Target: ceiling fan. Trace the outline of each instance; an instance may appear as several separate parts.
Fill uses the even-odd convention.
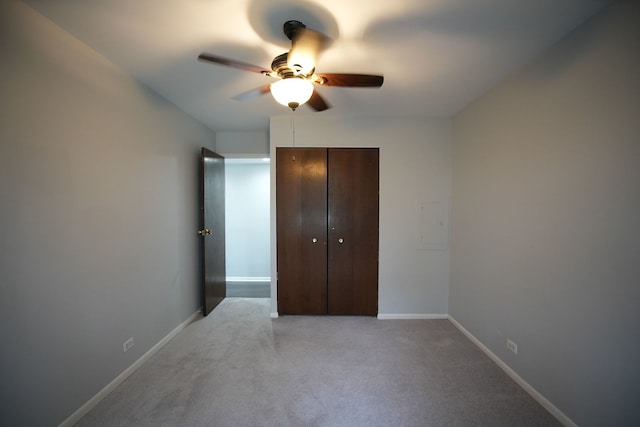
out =
[[[271,65],[271,70],[243,62],[206,53],[202,53],[198,56],[199,60],[262,74],[279,80],[274,83],[267,84],[239,95],[233,98],[242,101],[252,99],[267,92],[271,92],[276,101],[294,110],[300,105],[306,103],[316,111],[321,111],[331,108],[315,89],[315,86],[364,87],[380,87],[383,83],[383,76],[377,75],[341,73],[316,73],[315,68],[318,55],[326,46],[329,38],[323,34],[308,28],[301,21],[291,20],[284,23],[283,29],[292,46],[289,51],[275,57]]]

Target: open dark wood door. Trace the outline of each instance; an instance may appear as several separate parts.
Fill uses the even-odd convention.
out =
[[[201,195],[200,199],[201,221],[201,228],[198,232],[201,240],[203,315],[208,315],[226,296],[225,238],[225,178],[224,157],[202,147],[201,160]]]
[[[377,315],[378,290],[379,184],[379,150],[375,148],[334,148],[328,150],[328,266],[328,314],[341,315]]]

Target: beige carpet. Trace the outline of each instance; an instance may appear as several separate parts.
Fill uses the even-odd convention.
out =
[[[189,325],[79,422],[79,426],[433,426],[558,426],[558,422],[446,320],[382,320],[364,317],[284,316],[277,319],[269,319],[269,299],[228,298],[208,316]]]

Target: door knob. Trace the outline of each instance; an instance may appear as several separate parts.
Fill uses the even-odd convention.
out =
[[[212,233],[213,232],[209,229],[202,229],[204,230],[199,230],[197,231],[198,235],[204,236],[205,235],[211,235]]]
[[[344,243],[344,239],[343,238],[339,238],[338,241],[339,244],[343,244]]]
[[[312,243],[317,243],[318,239],[314,237],[313,239],[312,237]]]

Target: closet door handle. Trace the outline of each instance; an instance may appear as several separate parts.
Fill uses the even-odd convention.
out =
[[[344,243],[344,239],[343,238],[339,238],[338,241],[339,244],[343,244]]]
[[[312,243],[317,243],[318,239],[314,237],[313,239],[312,237]]]

